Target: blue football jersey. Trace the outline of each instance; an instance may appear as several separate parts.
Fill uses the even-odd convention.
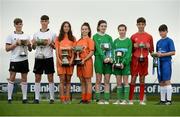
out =
[[[161,39],[159,40],[156,45],[156,51],[158,52],[165,53],[175,51],[175,48],[173,40],[168,37],[167,37],[163,39]],[[164,57],[160,57],[160,60],[170,60],[173,58],[171,56],[168,56]]]

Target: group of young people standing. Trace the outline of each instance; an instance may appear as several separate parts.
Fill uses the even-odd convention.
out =
[[[28,51],[36,50],[35,55],[34,74],[35,72],[35,96],[34,103],[39,104],[41,76],[44,72],[47,76],[49,83],[50,103],[54,104],[54,82],[53,74],[55,74],[53,56],[53,50],[56,50],[56,59],[57,73],[60,79],[59,94],[60,102],[66,104],[71,103],[70,97],[71,79],[73,73],[74,65],[77,64],[77,76],[79,77],[81,84],[81,91],[82,91],[80,103],[84,103],[87,104],[91,102],[92,92],[92,86],[91,79],[93,75],[93,61],[92,56],[95,55],[94,65],[96,77],[95,92],[96,100],[97,104],[109,104],[110,96],[110,78],[112,73],[116,76],[117,86],[117,101],[112,104],[133,104],[134,88],[135,90],[136,79],[139,75],[140,87],[140,94],[139,98],[141,106],[147,104],[143,101],[145,86],[145,76],[148,75],[148,57],[149,53],[154,57],[155,55],[158,59],[158,77],[161,89],[160,88],[161,97],[160,104],[171,104],[172,89],[170,80],[171,78],[171,56],[175,54],[175,50],[173,40],[167,37],[168,27],[164,24],[159,27],[159,32],[162,39],[159,40],[156,47],[156,52],[154,52],[153,39],[151,35],[145,32],[146,20],[142,17],[138,18],[137,21],[138,32],[134,34],[129,39],[126,35],[127,29],[126,25],[122,24],[118,26],[119,37],[113,41],[112,37],[106,33],[107,23],[105,20],[99,20],[97,27],[97,32],[91,39],[91,30],[90,25],[86,22],[81,25],[81,38],[77,40],[73,34],[71,28],[71,24],[67,21],[63,22],[58,36],[48,28],[49,18],[46,14],[41,17],[41,29],[36,33],[34,35],[32,39],[22,31],[23,23],[22,19],[18,18],[14,20],[15,31],[6,38],[6,51],[11,51],[10,66],[9,68],[10,76],[8,80],[8,103],[12,103],[12,95],[16,73],[21,73],[21,87],[23,96],[22,103],[28,103],[27,96],[27,75],[29,71],[28,58]],[[102,81],[104,75],[104,99],[102,102],[101,97],[100,88]],[[131,81],[129,86],[128,77],[131,74]],[[77,59],[81,60],[76,63]]]

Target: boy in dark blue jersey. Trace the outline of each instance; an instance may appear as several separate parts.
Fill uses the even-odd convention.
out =
[[[172,57],[171,56],[175,55],[175,48],[173,40],[168,37],[167,38],[168,28],[165,24],[162,24],[159,28],[159,33],[161,37],[161,39],[157,42],[156,47],[156,52],[158,53],[154,54],[159,58],[158,67],[158,78],[160,85],[160,99],[161,99],[159,104],[164,104],[169,105],[173,104],[171,102],[172,93],[171,78],[172,71],[171,62]]]

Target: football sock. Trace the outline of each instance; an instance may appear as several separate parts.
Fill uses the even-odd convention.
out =
[[[135,84],[130,84],[130,89],[129,100],[133,100],[134,94],[134,92]]]
[[[96,96],[96,100],[100,100],[100,92],[96,92],[95,94]]]
[[[117,87],[117,96],[118,100],[122,100],[123,98],[123,87],[121,86],[122,87]]]
[[[86,96],[86,101],[90,101],[92,97],[92,94],[91,93],[87,93]]]
[[[50,100],[54,100],[54,83],[49,83],[49,90],[50,96]]]
[[[172,95],[172,85],[168,85],[166,86],[167,94],[167,101],[171,101]]]
[[[82,101],[86,101],[86,94],[84,93],[81,95]]]
[[[129,91],[130,89],[129,85],[125,85],[127,86],[124,86],[124,98],[127,102],[129,99]]]
[[[143,101],[144,95],[145,84],[143,83],[141,83],[140,86],[140,96],[139,94],[140,101]]]
[[[26,100],[27,98],[27,83],[26,82],[22,82],[21,84],[21,88],[23,97],[23,100]]]
[[[162,86],[160,86],[160,95],[161,101],[166,101],[166,87]]]
[[[110,95],[110,93],[108,92],[104,92],[104,99],[105,101],[109,101]]]
[[[35,99],[38,100],[39,100],[40,94],[40,83],[35,83]]]
[[[8,100],[12,100],[12,95],[14,87],[14,82],[8,81]]]

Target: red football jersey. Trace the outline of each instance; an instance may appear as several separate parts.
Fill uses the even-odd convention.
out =
[[[131,38],[132,42],[133,45],[135,44],[133,43],[141,44],[141,43],[145,44],[149,44],[150,46],[150,48],[149,49],[145,48],[142,49],[142,53],[144,57],[148,57],[149,51],[151,54],[154,50],[153,39],[151,35],[145,32],[143,33],[136,32],[138,33],[133,34]],[[141,53],[141,48],[137,47],[139,48],[136,48],[133,46],[133,50],[132,51],[132,55],[136,57],[140,57]]]

